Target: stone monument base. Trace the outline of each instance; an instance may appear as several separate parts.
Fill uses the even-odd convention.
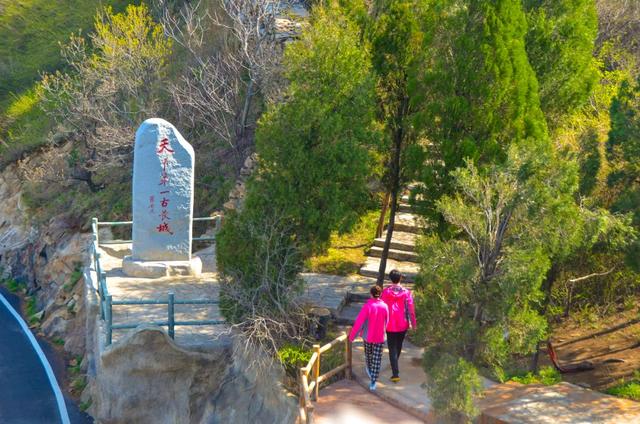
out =
[[[190,261],[151,261],[137,260],[130,256],[125,256],[123,260],[122,269],[125,274],[132,277],[153,278],[159,278],[171,276],[199,276],[202,272],[202,262],[199,257],[193,256]]]

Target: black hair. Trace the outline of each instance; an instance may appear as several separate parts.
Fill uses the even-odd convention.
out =
[[[394,283],[399,283],[402,276],[402,274],[396,269],[394,269],[390,271],[389,276],[390,280]]]
[[[379,298],[381,295],[382,290],[380,286],[376,285],[375,285],[371,287],[370,292],[371,296],[374,298]]]

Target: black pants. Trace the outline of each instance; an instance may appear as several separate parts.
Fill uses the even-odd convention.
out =
[[[406,330],[401,332],[387,332],[387,339],[389,354],[389,358],[392,369],[392,377],[399,377],[398,359],[401,353],[402,349],[403,342],[407,332]]]

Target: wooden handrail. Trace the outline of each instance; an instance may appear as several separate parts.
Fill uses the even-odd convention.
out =
[[[346,333],[343,333],[343,334],[335,339],[329,343],[325,345],[320,348],[320,353],[323,353],[329,350],[339,343],[345,341],[347,337]]]
[[[301,422],[308,424],[313,422],[313,405],[311,402],[313,392],[316,401],[318,400],[320,384],[343,371],[345,371],[345,378],[351,379],[351,370],[352,366],[351,357],[351,344],[345,331],[340,336],[321,347],[318,345],[313,345],[314,351],[309,360],[306,366],[299,369],[299,386],[300,390],[299,403],[299,411]],[[345,343],[344,356],[344,362],[321,376],[320,373],[321,355],[340,343]],[[311,374],[312,381],[308,382]]]

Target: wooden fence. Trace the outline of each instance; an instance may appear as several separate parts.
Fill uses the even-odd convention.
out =
[[[307,424],[313,423],[313,415],[314,407],[312,403],[312,397],[316,402],[319,397],[319,392],[320,384],[326,381],[332,377],[344,371],[346,379],[351,379],[352,371],[352,355],[351,344],[346,333],[344,331],[340,336],[324,346],[317,345],[313,345],[313,353],[307,365],[299,369],[299,409],[300,419],[302,423]],[[322,354],[330,350],[341,343],[344,343],[344,363],[321,375],[320,368]]]

